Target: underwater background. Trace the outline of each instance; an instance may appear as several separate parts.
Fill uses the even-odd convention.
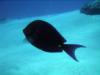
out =
[[[81,13],[80,12],[80,8],[86,3],[94,1],[92,0],[35,0],[31,1],[33,0],[26,1],[22,0],[1,0],[0,3],[0,51],[0,75],[100,75],[100,15],[88,15]],[[37,20],[39,20],[37,19],[46,21],[52,24],[64,37],[68,41],[65,43],[72,44],[81,44],[87,47],[85,48],[80,48],[76,50],[75,54],[79,62],[75,61],[64,52],[58,53],[50,53],[42,51],[39,49],[31,45],[29,42],[25,41],[25,37],[22,31],[31,21]]]

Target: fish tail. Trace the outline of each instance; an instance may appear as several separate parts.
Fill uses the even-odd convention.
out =
[[[78,62],[78,61],[75,55],[75,51],[76,49],[81,47],[85,47],[86,46],[75,44],[64,44],[63,48],[66,53],[76,61]]]

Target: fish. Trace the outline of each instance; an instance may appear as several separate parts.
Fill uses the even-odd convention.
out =
[[[30,44],[41,50],[46,52],[53,53],[65,51],[70,57],[76,61],[78,61],[78,60],[75,55],[75,50],[78,48],[85,47],[85,46],[78,44],[66,44],[64,43],[68,41],[60,34],[61,33],[57,31],[55,27],[49,23],[43,20],[35,20],[31,22],[23,29],[23,35],[24,33],[25,37],[29,43],[32,43]]]

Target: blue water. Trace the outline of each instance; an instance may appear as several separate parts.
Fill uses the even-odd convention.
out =
[[[6,19],[1,19],[0,24],[0,75],[100,75],[100,15],[96,15],[92,16],[86,15],[79,12],[79,9],[75,10],[60,13],[47,15],[42,16],[28,17],[28,15],[24,16],[23,17],[23,14],[21,18],[15,17],[17,16],[11,16],[11,19],[10,18]],[[80,48],[76,50],[75,54],[79,62],[76,62],[71,58],[64,52],[58,53],[50,53],[44,52],[31,45],[31,44],[24,40],[25,38],[23,33],[22,32],[23,28],[24,28],[32,21],[37,19],[40,19],[48,22],[52,24],[64,37],[68,41],[65,43],[74,44],[81,44],[86,46],[86,48]],[[12,17],[14,18],[13,20]]]
[[[66,12],[71,11],[78,9],[86,3],[93,1],[94,0],[0,0],[0,18],[25,18],[30,17],[41,16],[45,15],[54,14]]]

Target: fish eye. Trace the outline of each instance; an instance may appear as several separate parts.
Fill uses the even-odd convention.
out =
[[[60,48],[63,46],[59,45],[57,46]]]

